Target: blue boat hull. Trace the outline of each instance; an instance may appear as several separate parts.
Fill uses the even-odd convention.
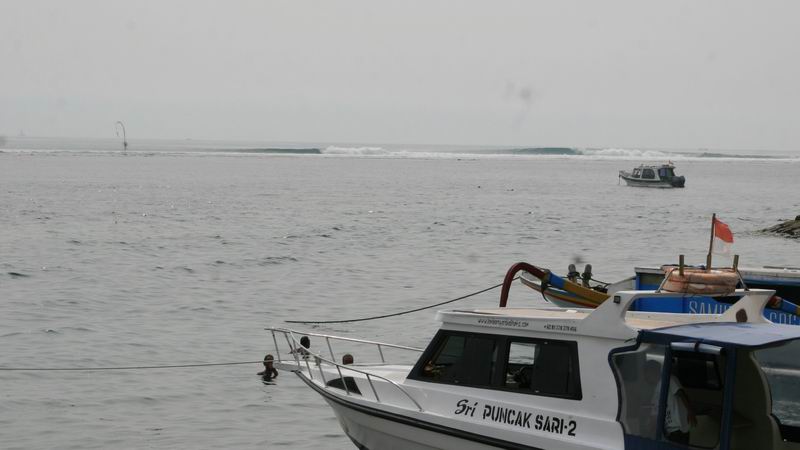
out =
[[[639,311],[677,313],[702,314],[721,314],[732,305],[705,296],[696,296],[689,298],[672,297],[662,298],[644,299],[638,300],[632,305],[631,310]],[[751,288],[773,289],[777,291],[778,295],[795,303],[800,302],[800,282],[785,280],[775,283],[757,282],[749,282],[745,280]],[[766,308],[763,315],[772,322],[782,324],[800,325],[800,316],[783,310]],[[651,276],[645,276],[637,270],[634,287],[638,290],[654,290],[658,288],[660,281]]]

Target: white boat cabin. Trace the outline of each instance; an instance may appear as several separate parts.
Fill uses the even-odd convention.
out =
[[[635,299],[665,295],[648,291],[622,291],[594,310],[554,308],[503,308],[442,311],[437,316],[443,325],[424,350],[366,341],[361,342],[378,347],[382,362],[338,365],[331,341],[343,338],[322,335],[331,354],[308,352],[311,357],[279,352],[277,367],[293,371],[332,406],[345,432],[360,449],[406,448],[649,449],[800,449],[800,327],[771,324],[760,314],[773,292],[765,290],[736,291],[741,299],[722,315],[702,315],[626,312]],[[415,364],[388,364],[380,347],[420,352]],[[296,331],[274,328],[271,333],[285,336],[289,348],[297,348]]]

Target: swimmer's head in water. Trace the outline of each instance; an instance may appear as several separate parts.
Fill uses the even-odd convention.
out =
[[[310,340],[308,336],[302,336],[300,340],[300,344],[306,349],[310,347]]]

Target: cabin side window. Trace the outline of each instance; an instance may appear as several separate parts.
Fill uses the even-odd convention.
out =
[[[641,170],[638,168],[634,168],[632,176],[635,178],[640,178],[641,174]]]
[[[617,353],[612,357],[612,364],[619,388],[620,404],[618,414],[618,420],[623,426],[626,434],[652,439],[656,438],[658,426],[658,406],[660,398],[662,369],[664,361],[665,347],[658,345],[643,345],[639,349],[627,352]]]
[[[800,402],[800,362],[786,355],[796,355],[800,348],[800,339],[779,346],[760,349],[754,352],[755,359],[760,367],[761,371],[769,386],[769,392],[771,396],[771,413],[777,423],[782,439],[789,442],[800,443],[800,410],[797,406]]]
[[[420,378],[437,382],[478,386],[490,386],[497,359],[497,346],[494,337],[485,335],[457,333],[459,334],[447,334],[438,340],[438,346],[419,372]]]
[[[644,344],[636,350],[617,353],[612,356],[612,366],[619,386],[620,402],[618,421],[624,426],[625,434],[651,440],[659,440],[701,449],[710,449],[718,446],[720,438],[720,427],[724,388],[724,358],[718,355],[692,352],[673,352],[666,369],[665,345]],[[745,444],[742,448],[757,448]],[[663,434],[659,437],[659,424]],[[664,382],[666,390],[662,392]]]
[[[664,409],[664,440],[693,447],[710,449],[718,446],[720,437],[721,412],[723,405],[724,373],[724,358],[718,355],[694,352],[675,351],[672,358]],[[751,448],[748,444],[741,448]]]
[[[678,379],[683,387],[691,389],[697,389],[709,391],[718,391],[722,389],[723,385],[723,374],[717,360],[712,356],[707,354],[687,352],[677,353],[680,357],[675,359],[672,369],[673,373]]]
[[[645,168],[647,169],[643,169],[642,174],[642,178],[645,179],[653,179],[655,178],[655,174],[653,170],[654,169]]]
[[[443,330],[438,334],[412,371],[410,378],[424,381],[463,385],[518,392],[528,394],[576,399],[581,399],[581,393],[577,346],[577,342],[521,338],[485,334],[460,332]]]
[[[517,340],[509,339],[507,363],[504,380],[504,388],[537,395],[563,397],[575,399],[581,399],[581,394],[577,350],[575,342],[540,340]]]

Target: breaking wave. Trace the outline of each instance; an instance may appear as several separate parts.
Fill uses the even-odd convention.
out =
[[[581,150],[573,148],[563,147],[543,147],[539,148],[525,148],[496,150],[492,152],[497,154],[520,155],[559,155],[564,156],[575,155],[579,155],[583,154]]]
[[[231,150],[231,152],[240,153],[270,154],[314,154],[318,155],[323,153],[319,148],[252,148],[250,149],[239,149]]]
[[[372,147],[368,146],[358,147],[349,147],[329,146],[321,153],[328,155],[357,156],[388,156],[391,152],[381,147]]]
[[[495,155],[525,156],[536,157],[553,157],[624,160],[677,160],[700,159],[726,159],[785,160],[800,161],[800,157],[794,156],[783,156],[763,154],[742,154],[698,151],[694,152],[686,151],[674,151],[647,149],[613,148],[581,148],[559,147],[543,147],[539,148],[529,148],[496,150],[489,152]]]
[[[333,145],[322,148],[261,148],[228,150],[237,153],[254,153],[284,155],[317,155],[343,157],[423,158],[430,159],[481,158],[527,157],[532,158],[577,158],[627,160],[674,160],[697,159],[755,159],[770,160],[779,159],[800,160],[798,157],[785,157],[773,155],[735,154],[701,151],[696,152],[655,150],[651,149],[601,148],[545,147],[507,148],[496,149],[486,148],[426,148],[422,147],[412,148],[386,148],[379,146],[342,146]]]
[[[118,140],[65,140],[53,139],[10,139],[0,154],[0,158],[13,154],[44,155],[77,155],[144,156],[152,157],[165,156],[227,156],[248,155],[314,157],[396,158],[423,159],[502,159],[511,158],[546,159],[643,160],[655,161],[678,160],[762,160],[800,162],[800,156],[762,152],[732,152],[712,151],[705,149],[687,150],[645,149],[608,147],[602,148],[589,148],[546,146],[537,147],[487,146],[405,145],[337,144],[314,144],[290,143],[261,146],[257,143],[252,144],[220,141],[160,140],[135,142],[126,150],[120,149]]]

